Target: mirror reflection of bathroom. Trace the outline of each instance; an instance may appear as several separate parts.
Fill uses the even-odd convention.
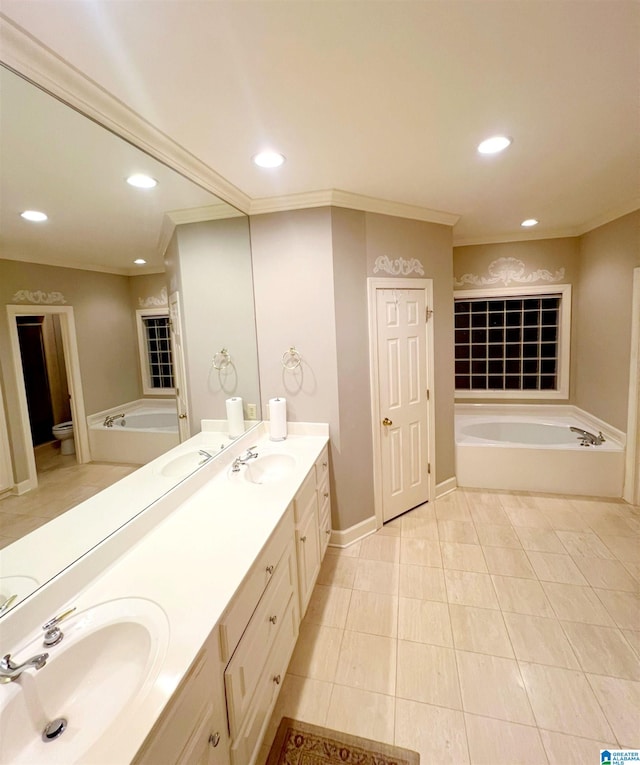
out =
[[[37,472],[39,476],[43,473],[76,464],[73,424],[71,418],[70,395],[66,371],[60,319],[57,314],[17,315],[16,321],[31,433]]]

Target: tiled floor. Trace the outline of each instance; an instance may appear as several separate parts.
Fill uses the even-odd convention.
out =
[[[78,464],[74,455],[68,456],[62,455],[55,442],[36,447],[35,452],[38,475],[38,488],[21,496],[9,495],[0,500],[0,549],[37,528],[68,509],[85,500],[137,469],[138,466],[100,463]]]
[[[381,531],[346,549],[329,548],[262,748],[263,761],[282,715],[418,750],[423,764],[506,763],[599,764],[601,748],[640,748],[640,509],[618,502],[536,495],[459,490],[387,524]]]

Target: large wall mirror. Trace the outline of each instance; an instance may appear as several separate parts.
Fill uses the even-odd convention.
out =
[[[80,412],[83,419],[140,399],[157,400],[150,392],[142,370],[137,328],[143,308],[150,313],[169,311],[170,295],[178,293],[185,342],[190,435],[199,431],[201,418],[225,420],[227,397],[243,397],[257,420],[261,417],[248,217],[235,208],[7,68],[0,66],[2,109],[0,115],[0,162],[2,169],[0,208],[0,400],[6,423],[6,438],[0,438],[0,462],[10,466],[13,484],[27,485],[34,464],[34,442],[48,438],[49,425],[23,421],[24,396],[17,370],[28,351],[15,344],[19,335],[37,346],[46,343],[58,349],[58,383],[48,385],[61,391],[47,404],[58,422]],[[44,577],[41,564],[47,560],[46,525],[14,541],[8,534],[0,551],[0,602],[17,590],[23,598],[143,510],[146,500],[116,502],[107,517],[84,521],[76,506],[73,538],[62,555],[57,550]],[[77,389],[69,409],[69,360],[64,358],[64,347],[73,341],[77,364]],[[133,173],[144,173],[158,181],[154,189],[134,188],[125,181]],[[45,222],[28,222],[20,216],[21,211],[36,209],[49,215]],[[78,461],[92,460],[89,443],[79,438]],[[233,363],[224,365],[224,374],[212,363],[223,348]],[[33,578],[29,565],[38,559],[41,573]],[[29,407],[29,421],[39,416],[33,407]],[[74,318],[71,335],[68,315]]]

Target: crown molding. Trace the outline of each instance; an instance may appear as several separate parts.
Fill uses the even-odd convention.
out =
[[[130,143],[134,145],[235,207],[244,213],[248,210],[250,200],[247,195],[103,88],[41,43],[16,24],[0,13],[0,39],[1,43],[0,62],[36,85]]]
[[[578,227],[578,235],[582,235],[613,221],[623,216],[640,210],[640,197],[638,197],[616,208],[611,209],[605,213],[595,217]]]
[[[226,204],[222,203],[221,204],[211,205],[188,209],[169,211],[166,214],[175,225],[194,223],[225,219],[237,217],[246,217],[244,213]]]
[[[574,228],[545,231],[541,231],[536,233],[530,232],[512,232],[501,235],[497,235],[482,237],[458,238],[454,235],[453,242],[453,247],[493,244],[516,242],[563,238],[573,238],[579,236],[578,230]]]
[[[434,223],[453,227],[458,221],[460,216],[456,214],[393,201],[370,197],[336,189],[330,189],[266,198],[252,199],[248,211],[250,215],[256,215],[269,213],[330,206],[345,208]]]
[[[30,263],[46,266],[97,272],[122,276],[126,276],[142,272],[142,268],[138,271],[102,265],[63,259],[53,259],[48,256],[46,260],[38,257],[27,254],[16,257],[11,254],[3,253],[1,260]],[[151,270],[147,272],[155,272]]]

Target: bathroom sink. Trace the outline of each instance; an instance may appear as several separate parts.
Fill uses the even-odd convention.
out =
[[[295,458],[288,454],[275,453],[259,456],[242,467],[241,466],[242,476],[245,481],[256,484],[263,484],[276,482],[288,476],[293,470],[296,464]]]
[[[59,624],[65,636],[59,644],[48,648],[43,647],[41,636],[13,653],[16,663],[46,651],[50,657],[42,670],[27,669],[14,681],[0,686],[0,763],[64,765],[102,761],[90,751],[97,744],[117,740],[119,726],[133,714],[154,684],[166,653],[169,631],[167,618],[161,608],[149,600],[126,598],[108,602],[69,616]],[[61,717],[68,725],[57,738],[43,742],[43,732],[46,726]]]
[[[193,472],[198,468],[207,463],[214,455],[210,452],[203,450],[184,453],[174,458],[165,464],[159,471],[161,475],[174,478],[183,477]]]

